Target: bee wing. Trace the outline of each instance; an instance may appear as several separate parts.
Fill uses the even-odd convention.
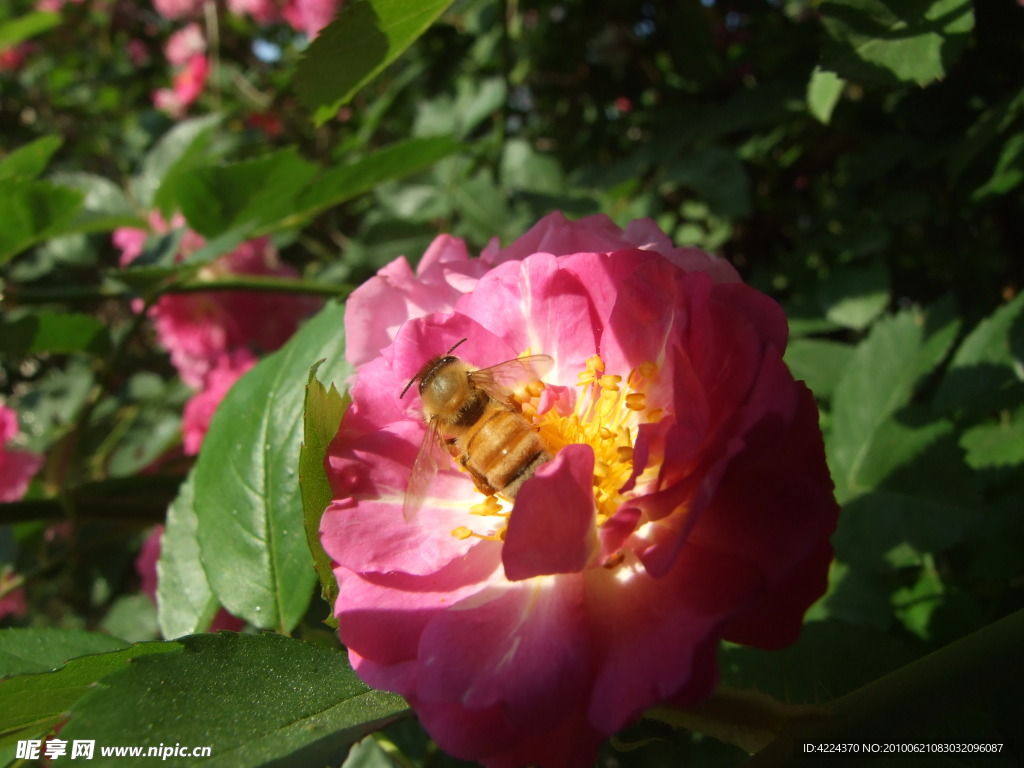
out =
[[[441,462],[441,443],[443,439],[436,421],[430,420],[413,465],[403,504],[403,517],[408,521],[413,519],[421,507],[428,491],[439,469]]]
[[[543,376],[553,366],[553,360],[549,355],[538,354],[512,359],[487,368],[471,371],[468,375],[472,383],[496,400],[505,401],[517,386],[541,381]]]

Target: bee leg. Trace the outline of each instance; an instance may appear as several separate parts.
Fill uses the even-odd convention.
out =
[[[461,452],[457,445],[457,438],[447,438],[445,441],[446,447],[449,453],[453,458],[458,459]]]

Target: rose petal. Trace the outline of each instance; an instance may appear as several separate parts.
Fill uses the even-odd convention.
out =
[[[540,467],[534,476],[524,484],[517,495],[507,530],[502,555],[506,577],[514,581],[550,574],[579,572],[595,556],[597,547],[593,490],[594,452],[589,445],[569,445],[562,449],[554,459]]]
[[[578,708],[587,677],[588,659],[588,638],[584,630],[581,582],[578,578],[538,579],[527,585],[512,588],[492,587],[458,604],[455,609],[438,615],[424,630],[420,650],[421,668],[416,697],[425,702],[458,702],[468,710],[485,710],[501,702],[514,728],[535,728],[560,718],[568,707]]]

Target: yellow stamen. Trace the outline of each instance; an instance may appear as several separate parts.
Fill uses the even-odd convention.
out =
[[[493,494],[492,496],[487,496],[483,502],[473,505],[469,511],[471,515],[485,516],[502,514],[502,509],[500,504]]]
[[[645,362],[625,376],[605,372],[605,363],[598,354],[586,360],[586,368],[577,375],[579,391],[573,412],[567,414],[557,408],[551,408],[541,416],[537,417],[538,399],[545,387],[541,381],[520,386],[514,397],[524,416],[531,420],[550,452],[555,453],[570,444],[589,444],[594,451],[593,492],[596,508],[596,522],[600,527],[615,514],[635,491],[621,491],[634,474],[634,444],[642,421],[656,422],[665,414],[661,408],[650,408],[646,391],[648,383],[658,375],[658,368],[652,361]],[[454,529],[451,534],[459,539],[476,538],[493,541],[504,541],[508,520],[509,500],[492,495],[471,506],[469,512],[477,522],[473,526],[482,532],[463,526]],[[660,471],[660,464],[645,467],[635,484],[639,489],[658,478]],[[611,568],[623,560],[613,558],[608,562]]]
[[[642,411],[645,407],[646,395],[642,393],[633,393],[626,396],[626,400],[625,404],[628,409],[635,411]]]
[[[586,369],[578,374],[579,395],[572,414],[560,415],[553,409],[541,416],[538,423],[541,436],[556,451],[569,444],[588,444],[593,448],[595,456],[593,493],[597,507],[597,521],[600,526],[614,514],[627,499],[620,491],[633,474],[634,442],[648,402],[644,389],[648,380],[658,373],[657,366],[652,362],[646,362],[625,376],[605,372],[605,364],[597,354],[587,359]]]

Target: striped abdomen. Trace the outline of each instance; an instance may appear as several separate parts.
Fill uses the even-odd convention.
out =
[[[537,433],[522,415],[491,400],[489,407],[485,408],[480,418],[467,427],[456,443],[461,452],[460,461],[472,475],[478,486],[486,493],[501,492],[509,497],[514,497],[525,480],[532,476],[540,465],[552,458]]]

